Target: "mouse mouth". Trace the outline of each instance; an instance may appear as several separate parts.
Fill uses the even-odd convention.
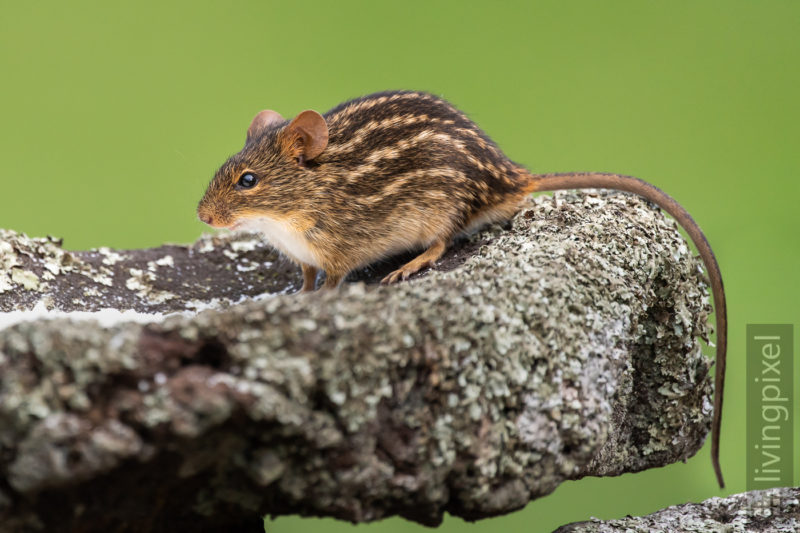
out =
[[[210,221],[212,222],[206,222],[210,227],[218,230],[223,229],[233,229],[235,225],[219,223],[215,221]]]
[[[232,231],[241,230],[246,230],[252,225],[252,221],[245,219],[239,219],[227,226],[228,229]]]

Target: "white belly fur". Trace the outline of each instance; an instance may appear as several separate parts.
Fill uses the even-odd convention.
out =
[[[319,264],[307,241],[303,232],[298,231],[289,224],[264,217],[251,219],[242,224],[241,228],[262,233],[266,239],[276,248],[294,260],[320,268]]]

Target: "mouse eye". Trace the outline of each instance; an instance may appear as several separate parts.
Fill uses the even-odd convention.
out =
[[[258,179],[253,173],[247,172],[240,177],[236,184],[236,188],[241,189],[249,189],[256,185]]]

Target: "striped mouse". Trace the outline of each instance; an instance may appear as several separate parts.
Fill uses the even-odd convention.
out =
[[[373,94],[342,103],[324,114],[307,109],[288,121],[272,109],[259,112],[248,127],[245,147],[226,161],[215,174],[197,208],[199,219],[213,227],[254,230],[303,269],[303,291],[314,290],[319,269],[327,274],[323,288],[336,288],[350,271],[400,252],[417,249],[422,253],[383,279],[384,284],[404,279],[438,260],[454,237],[491,222],[507,220],[517,213],[532,192],[568,189],[603,188],[634,193],[658,205],[675,218],[692,239],[708,272],[716,313],[717,353],[712,431],[712,460],[719,485],[724,486],[718,458],[727,338],[726,302],[720,270],[713,252],[701,229],[682,206],[658,188],[638,178],[605,173],[535,174],[509,159],[473,121],[445,100],[425,92],[393,91]]]

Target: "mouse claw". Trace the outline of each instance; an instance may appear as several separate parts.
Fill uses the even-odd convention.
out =
[[[394,283],[400,279],[406,280],[412,275],[425,268],[429,268],[434,266],[436,260],[442,256],[446,246],[446,240],[437,240],[424,252],[411,261],[407,263],[400,268],[392,272],[381,281],[381,284],[389,284]]]
[[[383,285],[387,285],[392,284],[398,281],[402,274],[402,270],[397,270],[392,272],[383,278],[380,283]],[[407,278],[407,276],[403,276],[403,280]]]
[[[426,262],[415,263],[413,262],[405,265],[399,269],[392,272],[382,279],[381,284],[386,285],[395,283],[401,280],[406,281],[410,276],[423,269],[432,266],[432,262]]]
[[[405,266],[399,269],[392,272],[382,279],[381,284],[387,285],[395,283],[402,280],[403,281],[407,280],[411,275],[419,270],[415,268],[409,268],[409,265],[405,265]]]

